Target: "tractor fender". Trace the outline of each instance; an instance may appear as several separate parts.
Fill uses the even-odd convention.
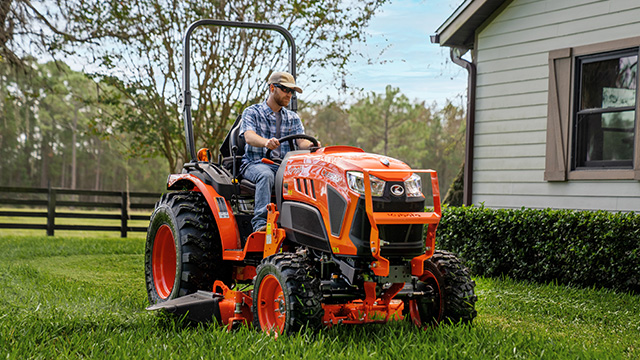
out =
[[[167,187],[168,190],[183,190],[198,191],[203,194],[215,218],[222,244],[223,249],[236,249],[241,248],[241,242],[237,224],[230,205],[211,185],[205,184],[202,180],[195,176],[190,174],[172,174],[168,176]]]

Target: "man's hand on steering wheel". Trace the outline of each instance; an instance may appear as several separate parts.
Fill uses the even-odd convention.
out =
[[[280,146],[280,142],[278,139],[274,138],[269,138],[271,139],[268,139],[264,146],[270,150],[274,150],[278,148]]]
[[[264,157],[269,160],[274,160],[276,159],[271,159],[272,150],[276,148],[283,142],[288,141],[292,150],[295,148],[293,139],[302,139],[307,140],[311,142],[313,147],[318,147],[320,143],[318,140],[311,136],[304,134],[295,134],[291,135],[288,135],[278,139],[273,138],[269,139],[265,145],[271,145],[272,139],[279,144],[275,148],[271,148],[268,146],[264,146],[268,148],[267,152]],[[282,159],[277,159],[278,161]]]
[[[300,139],[304,141],[298,142],[300,141],[296,141],[297,145],[298,143],[298,148],[301,149],[312,149],[317,148],[315,149],[322,147],[322,145],[320,141],[318,139],[317,144],[318,145],[314,145],[314,143],[310,141],[305,139]]]

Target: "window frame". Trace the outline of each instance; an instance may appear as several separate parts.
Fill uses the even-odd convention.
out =
[[[583,46],[559,49],[549,52],[549,77],[547,125],[546,158],[544,177],[544,181],[591,180],[640,180],[640,89],[636,89],[635,122],[633,159],[631,168],[575,167],[573,162],[575,157],[574,132],[577,113],[577,105],[579,92],[578,65],[578,59],[607,54],[636,48],[640,48],[640,37],[630,38]],[[640,88],[640,82],[637,82],[637,88]]]
[[[579,149],[582,145],[579,139],[581,130],[578,126],[578,120],[580,116],[599,115],[610,114],[619,112],[634,111],[635,116],[634,127],[634,136],[637,132],[638,122],[638,84],[640,84],[640,71],[636,71],[636,76],[635,103],[633,106],[598,108],[592,108],[581,110],[581,104],[583,96],[583,66],[589,64],[610,60],[618,59],[625,57],[636,56],[636,61],[640,61],[640,46],[612,51],[575,57],[575,71],[576,73],[573,91],[573,102],[571,136],[571,171],[582,170],[634,169],[635,153],[631,160],[591,160],[592,166],[579,164],[583,161]],[[636,135],[634,138],[634,152],[639,143]]]

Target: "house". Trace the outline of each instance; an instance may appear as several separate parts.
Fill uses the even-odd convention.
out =
[[[621,211],[640,211],[640,133],[638,103],[638,60],[640,44],[640,0],[467,0],[437,30],[430,41],[451,48],[451,60],[469,70],[467,138],[464,203],[497,208],[556,208]]]

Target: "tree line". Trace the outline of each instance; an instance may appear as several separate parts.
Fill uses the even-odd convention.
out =
[[[0,64],[3,74],[0,78],[0,110],[2,125],[0,129],[0,181],[7,186],[46,187],[49,183],[57,187],[104,190],[120,190],[127,186],[135,190],[162,191],[167,173],[180,171],[180,163],[174,168],[167,168],[167,161],[157,149],[160,144],[140,142],[139,137],[146,136],[132,127],[129,131],[116,130],[112,125],[112,118],[125,112],[113,96],[118,93],[108,82],[100,82],[84,73],[71,70],[66,64],[59,62],[38,63],[35,59],[24,59],[31,71],[25,73]],[[350,105],[329,99],[314,103],[301,102],[299,111],[308,133],[320,139],[324,145],[349,145],[361,147],[366,151],[383,154],[400,159],[415,167],[436,169],[439,173],[443,193],[447,189],[461,162],[463,153],[464,115],[462,110],[450,103],[439,109],[436,104],[427,105],[423,102],[412,102],[396,88],[388,86],[384,94],[371,93],[355,96]],[[240,113],[240,109],[227,115],[223,131],[203,146],[211,148],[214,156],[236,116]],[[184,136],[180,130],[175,137]]]
[[[463,163],[464,151],[465,115],[463,109],[448,101],[442,108],[435,103],[429,104],[423,101],[411,101],[397,88],[388,85],[382,94],[374,92],[356,95],[351,104],[340,103],[330,99],[315,104],[304,104],[300,113],[307,133],[320,139],[323,145],[350,145],[362,148],[368,152],[382,154],[402,160],[414,168],[428,168],[438,171],[440,187],[443,198]]]
[[[120,190],[126,189],[130,180],[134,190],[160,191],[158,178],[166,178],[162,159],[157,157],[132,157],[127,155],[129,148],[138,146],[129,134],[115,133],[104,127],[105,120],[113,110],[111,104],[101,101],[100,86],[84,73],[73,71],[63,62],[50,62],[40,65],[34,58],[21,60],[30,70],[26,72],[9,66],[5,63],[0,64],[0,180],[3,186],[38,187],[50,186],[75,189]]]
[[[5,185],[45,186],[50,183],[55,186],[90,189],[162,190],[167,173],[178,171],[188,158],[179,107],[182,35],[191,22],[204,18],[279,24],[292,32],[297,44],[298,80],[308,88],[339,84],[342,90],[351,88],[346,76],[355,43],[367,42],[366,26],[385,0],[369,0],[360,2],[276,0],[268,2],[249,0],[196,3],[180,0],[142,0],[135,2],[89,0],[75,1],[5,0],[0,7],[0,113],[2,125],[0,136],[0,178]],[[416,167],[430,167],[439,171],[443,190],[461,162],[461,109],[449,103],[439,110],[436,105],[409,101],[397,88],[389,87],[384,94],[356,94],[348,104],[329,99],[315,103],[301,103],[299,109],[308,132],[327,144],[348,144],[401,159]],[[271,72],[288,68],[285,41],[273,32],[216,27],[199,29],[192,34],[192,82],[194,133],[197,147],[210,146],[215,154],[232,121],[246,106],[261,101],[266,95],[265,82]],[[91,71],[72,71],[67,63],[83,62]],[[333,75],[329,81],[316,74]],[[43,58],[56,59],[46,62],[35,60]]]

